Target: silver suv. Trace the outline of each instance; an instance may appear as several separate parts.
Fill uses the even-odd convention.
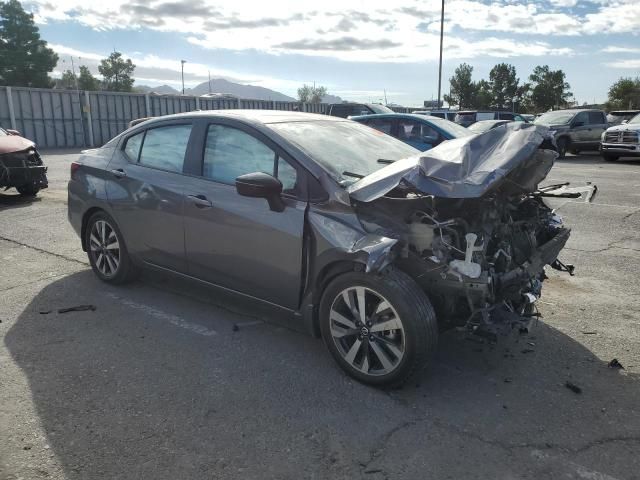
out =
[[[601,155],[605,160],[612,161],[616,160],[620,157],[630,156],[635,157],[640,157],[640,112],[625,123],[608,128],[601,136],[600,151]]]
[[[577,155],[580,151],[589,150],[598,150],[602,134],[608,127],[605,114],[602,110],[588,109],[572,109],[568,110],[560,110],[548,112],[535,119],[534,124],[548,126],[556,141],[560,159],[565,156],[568,151]]]

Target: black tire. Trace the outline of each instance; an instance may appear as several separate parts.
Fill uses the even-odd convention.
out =
[[[25,185],[21,186],[15,188],[19,193],[22,196],[26,196],[31,197],[36,196],[40,189],[40,188],[37,187],[33,185]]]
[[[580,151],[578,149],[572,148],[568,151],[574,155],[579,155]]]
[[[557,140],[556,145],[557,143],[558,158],[565,158],[567,151],[569,147],[569,143],[567,139],[565,138],[561,138]]]
[[[615,155],[605,154],[601,154],[602,158],[606,161],[615,161],[619,159],[619,156]]]
[[[438,326],[435,313],[430,301],[414,280],[404,273],[390,266],[382,274],[368,274],[361,272],[350,272],[337,277],[326,288],[321,299],[319,313],[320,330],[324,341],[335,360],[348,375],[365,384],[382,387],[396,388],[408,381],[410,377],[424,367],[436,351],[438,339]],[[383,316],[379,319],[374,313],[370,317],[374,323],[368,336],[362,337],[361,332],[335,340],[332,331],[332,307],[339,302],[343,302],[342,292],[351,288],[362,288],[380,295],[392,308],[399,318],[402,330],[373,332],[376,324],[384,322],[388,317]],[[403,356],[394,358],[396,365],[386,373],[379,356],[372,349],[382,346],[385,352],[391,336],[402,337]],[[343,352],[350,346],[344,347],[341,342],[348,342],[351,337],[354,345],[358,338],[363,344],[363,349],[360,354],[361,366],[357,368],[346,360]],[[365,355],[372,359],[370,363],[367,358],[368,373],[363,372]],[[373,367],[377,365],[384,371],[376,373]],[[377,342],[376,346],[371,345]]]
[[[139,275],[139,269],[133,264],[127,250],[124,238],[116,222],[105,212],[101,211],[93,214],[88,220],[85,232],[85,243],[90,264],[94,272],[100,280],[112,284],[124,284],[132,281]],[[106,267],[100,267],[105,263],[109,265],[114,265],[110,262],[107,262],[106,258],[107,251],[106,247],[99,250],[93,250],[94,243],[91,237],[94,227],[100,222],[104,222],[115,235],[119,248],[115,249],[118,253],[118,260],[117,267],[109,273]],[[105,258],[100,261],[99,256],[101,253],[105,253]]]

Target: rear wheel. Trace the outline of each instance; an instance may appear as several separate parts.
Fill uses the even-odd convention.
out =
[[[25,196],[36,196],[40,189],[37,187],[33,185],[29,184],[30,185],[25,185],[17,187],[16,188],[20,195]]]
[[[570,151],[573,155],[579,155],[580,151],[579,150],[575,148],[571,148]]]
[[[357,380],[370,385],[392,387],[401,385],[425,365],[437,347],[438,329],[434,310],[426,295],[411,278],[401,271],[392,268],[382,274],[377,275],[353,272],[342,275],[331,282],[324,292],[320,307],[320,326],[324,341],[334,358],[343,370]]]
[[[557,141],[558,158],[565,158],[569,144],[569,143],[566,138],[561,138],[557,140]]]
[[[90,263],[95,274],[104,282],[118,284],[126,283],[134,279],[138,273],[129,256],[121,233],[114,220],[104,212],[97,212],[91,216],[87,224],[85,243]]]

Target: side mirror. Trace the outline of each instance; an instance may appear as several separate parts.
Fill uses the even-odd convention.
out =
[[[6,129],[5,131],[10,135],[17,136],[21,136],[21,132],[18,131],[13,129]]]
[[[281,195],[283,188],[282,183],[277,179],[271,175],[261,172],[254,172],[237,177],[235,183],[238,194],[242,196],[257,198],[265,198],[268,202],[269,206],[272,211],[281,212],[284,210],[284,204],[282,200]]]
[[[572,126],[573,128],[577,127],[581,127],[585,125],[585,123],[583,122],[574,122]]]

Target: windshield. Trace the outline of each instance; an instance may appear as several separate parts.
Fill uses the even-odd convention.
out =
[[[445,119],[437,117],[432,117],[434,118],[429,118],[429,122],[447,133],[453,137],[458,138],[473,135],[473,132],[466,128],[460,125]]]
[[[373,112],[377,114],[388,113],[394,113],[394,111],[387,107],[383,105],[379,104],[368,104],[368,106]]]
[[[332,177],[343,185],[349,184],[384,167],[391,162],[418,154],[420,151],[392,137],[367,126],[354,122],[318,121],[305,121],[301,122],[278,123],[269,124],[268,127],[302,150],[310,157],[328,171]]]
[[[630,119],[628,123],[631,124],[640,123],[640,113],[634,116],[634,117]]]
[[[559,125],[568,124],[571,120],[576,114],[576,112],[558,111],[546,112],[548,113],[543,114],[534,121],[534,124],[549,126],[558,124]]]

